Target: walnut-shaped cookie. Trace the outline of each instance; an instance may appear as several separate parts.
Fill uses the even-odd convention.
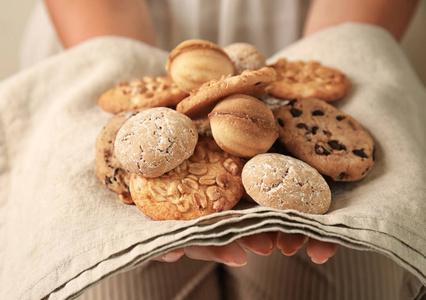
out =
[[[278,137],[278,132],[276,123],[272,111],[263,102],[256,98],[248,95],[240,94],[235,94],[222,99],[214,108],[208,116],[210,121],[213,137],[220,147],[225,151],[236,156],[249,158],[269,150]]]
[[[223,76],[232,75],[236,73],[235,67],[231,59],[221,47],[209,41],[198,39],[190,39],[181,43],[170,52],[166,65],[167,72],[172,79],[180,88],[188,93],[194,89],[199,87],[204,83],[213,79],[218,79]]]

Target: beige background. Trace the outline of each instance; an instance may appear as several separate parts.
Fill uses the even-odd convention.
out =
[[[17,1],[7,0],[0,0],[0,81],[12,75],[18,71],[19,62],[18,57],[20,42],[27,19],[34,4],[38,0],[21,0]],[[407,55],[424,84],[426,85],[426,0],[420,0],[418,10],[411,25],[402,42],[403,47]]]

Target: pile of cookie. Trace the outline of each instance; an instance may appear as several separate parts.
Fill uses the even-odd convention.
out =
[[[313,61],[289,61],[283,57],[269,66],[262,53],[251,44],[235,43],[223,48],[206,40],[189,40],[180,44],[170,52],[166,66],[167,76],[149,76],[122,83],[104,93],[97,101],[102,109],[114,115],[99,133],[96,143],[95,167],[97,176],[103,185],[117,194],[124,203],[135,204],[146,215],[155,220],[187,220],[231,209],[242,199],[278,209],[293,209],[306,213],[325,214],[331,205],[331,193],[326,179],[337,181],[356,181],[365,177],[374,165],[374,141],[367,131],[352,117],[329,103],[346,96],[351,86],[346,76],[340,71]]]

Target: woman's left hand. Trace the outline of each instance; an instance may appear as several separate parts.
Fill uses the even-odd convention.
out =
[[[269,255],[278,247],[284,255],[289,256],[294,255],[307,241],[307,253],[313,262],[320,264],[324,263],[336,253],[338,245],[333,243],[319,241],[300,234],[275,233],[262,233],[244,237],[223,246],[189,246],[173,250],[156,258],[157,261],[170,262],[174,262],[180,259],[184,255],[197,260],[212,261],[225,264],[232,267],[244,266],[247,262],[247,250],[255,254],[263,256]]]

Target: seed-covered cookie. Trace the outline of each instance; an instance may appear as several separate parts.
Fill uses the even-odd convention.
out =
[[[182,90],[167,76],[146,76],[141,78],[135,79],[129,82],[121,82],[118,86],[107,91],[99,98],[98,103],[100,107],[104,110],[115,114],[124,111],[136,110],[141,108],[162,107],[175,107],[181,100],[187,96],[187,93]]]
[[[129,191],[129,181],[130,175],[128,171],[124,169],[114,154],[114,143],[117,133],[121,127],[130,117],[134,116],[138,112],[123,112],[116,115],[108,121],[106,125],[102,129],[97,138],[95,145],[95,166],[96,174],[101,183],[113,192],[117,193],[122,201],[126,203],[133,203]]]
[[[277,78],[270,88],[270,94],[280,98],[289,100],[307,98],[317,98],[327,102],[331,102],[339,99],[346,95],[350,89],[351,85],[345,74],[338,70],[333,68],[327,67],[316,61],[297,61],[291,62],[283,57],[271,66],[277,71]]]
[[[274,69],[270,67],[265,67],[258,70],[245,70],[239,75],[224,77],[218,80],[212,80],[203,84],[197,89],[191,91],[190,95],[184,99],[177,105],[176,110],[185,114],[193,118],[197,118],[205,116],[210,112],[218,101],[223,98],[233,94],[246,94],[259,97],[265,94],[265,89],[276,79],[276,73]]]
[[[144,110],[127,121],[122,126],[118,132],[115,140],[114,151],[117,158],[127,171],[149,177],[157,177],[174,168],[192,155],[198,140],[198,133],[196,128],[191,119],[185,115],[170,108],[158,107]]]
[[[324,214],[329,209],[331,202],[331,193],[328,185],[322,176],[314,168],[300,160],[280,154],[274,153],[267,153],[257,155],[248,161],[245,165],[242,172],[242,178],[243,184],[247,193],[254,201],[263,206],[275,208],[284,210],[291,209],[306,213],[315,214]]]
[[[288,105],[281,106],[273,111],[279,130],[279,140],[291,154],[306,162],[318,170],[321,174],[326,175],[337,181],[356,181],[361,179],[369,173],[374,165],[375,155],[375,146],[374,141],[370,134],[352,117],[331,105],[318,99],[291,100]]]
[[[242,197],[244,190],[241,179],[241,172],[243,164],[239,158],[228,154],[220,149],[211,137],[201,137],[197,145],[194,154],[174,169],[156,178],[148,178],[133,174],[130,180],[130,189],[133,200],[139,209],[146,215],[155,220],[188,220],[214,213],[232,209]]]

